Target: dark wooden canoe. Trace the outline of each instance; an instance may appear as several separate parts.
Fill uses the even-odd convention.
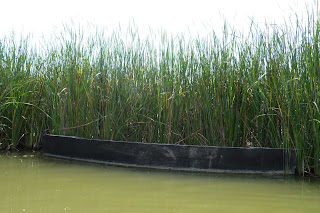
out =
[[[114,141],[93,139],[88,139],[75,137],[44,134],[42,138],[43,148],[43,154],[46,156],[76,160],[108,164],[124,166],[161,169],[186,171],[232,173],[247,173],[270,174],[294,174],[296,166],[296,155],[295,150],[289,150],[265,148],[245,148],[225,147],[205,146],[183,145],[160,144],[135,142]]]

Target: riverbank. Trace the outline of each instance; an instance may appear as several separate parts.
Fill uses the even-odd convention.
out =
[[[107,36],[100,32],[86,37],[75,28],[68,28],[56,38],[41,44],[41,48],[29,47],[28,38],[18,43],[9,38],[0,39],[0,148],[5,149],[36,149],[41,147],[41,134],[47,128],[50,133],[100,139],[194,145],[208,145],[232,147],[265,147],[297,150],[298,171],[301,175],[305,172],[320,174],[319,160],[320,152],[319,144],[320,138],[320,81],[319,45],[320,29],[319,20],[311,16],[307,26],[280,26],[268,25],[263,29],[253,24],[251,31],[246,38],[226,26],[224,36],[219,38],[213,33],[205,38],[194,38],[186,41],[182,35],[175,37],[159,34],[159,44],[155,44],[152,39],[140,39],[138,32],[128,29],[126,39],[122,39],[117,32]]]

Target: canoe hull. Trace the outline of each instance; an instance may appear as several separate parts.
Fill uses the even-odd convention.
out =
[[[54,135],[44,134],[42,139],[43,145],[43,154],[46,156],[100,163],[125,166],[186,171],[232,173],[247,173],[270,174],[294,174],[296,166],[296,157],[295,150],[289,150],[265,148],[244,148],[226,147],[204,146],[182,145],[160,144],[135,142],[113,141]]]

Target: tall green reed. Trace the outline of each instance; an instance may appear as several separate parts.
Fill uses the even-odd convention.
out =
[[[39,146],[41,134],[40,133],[44,127],[43,116],[42,110],[39,107],[43,91],[41,80],[41,76],[31,69],[37,66],[38,60],[30,48],[29,50],[27,39],[15,44],[13,37],[10,39],[3,39],[0,43],[0,70],[1,75],[0,86],[1,95],[0,93],[0,123],[1,127],[0,132],[2,145],[7,147],[15,148],[19,143],[29,147],[35,147]]]
[[[36,51],[28,47],[27,39],[16,45],[10,40],[1,40],[0,45],[0,67],[1,71],[0,98],[0,136],[3,146],[13,148],[21,146],[28,147],[39,147],[41,132],[47,128],[51,133],[117,140],[183,144],[255,147],[293,148],[297,150],[299,172],[313,172],[319,175],[319,127],[320,123],[319,104],[319,20],[313,19],[308,25],[286,26],[266,25],[263,29],[253,23],[249,34],[244,36],[226,25],[223,36],[219,38],[213,33],[204,38],[194,38],[186,41],[183,36],[169,37],[165,34],[161,34],[157,44],[152,38],[140,38],[137,28],[129,28],[126,32],[119,30],[106,37],[104,30],[88,36],[73,27],[66,26],[64,31],[53,40],[47,41],[41,50]]]

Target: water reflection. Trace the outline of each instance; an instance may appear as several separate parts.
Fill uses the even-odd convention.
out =
[[[304,211],[317,212],[320,206],[320,184],[319,179],[309,178],[273,176],[206,174],[175,172],[113,167],[95,164],[82,163],[44,158],[37,153],[11,154],[0,153],[0,192],[1,196],[0,203],[0,212],[141,212],[210,212],[214,211],[221,212],[236,212],[240,211],[247,212],[300,212]]]

